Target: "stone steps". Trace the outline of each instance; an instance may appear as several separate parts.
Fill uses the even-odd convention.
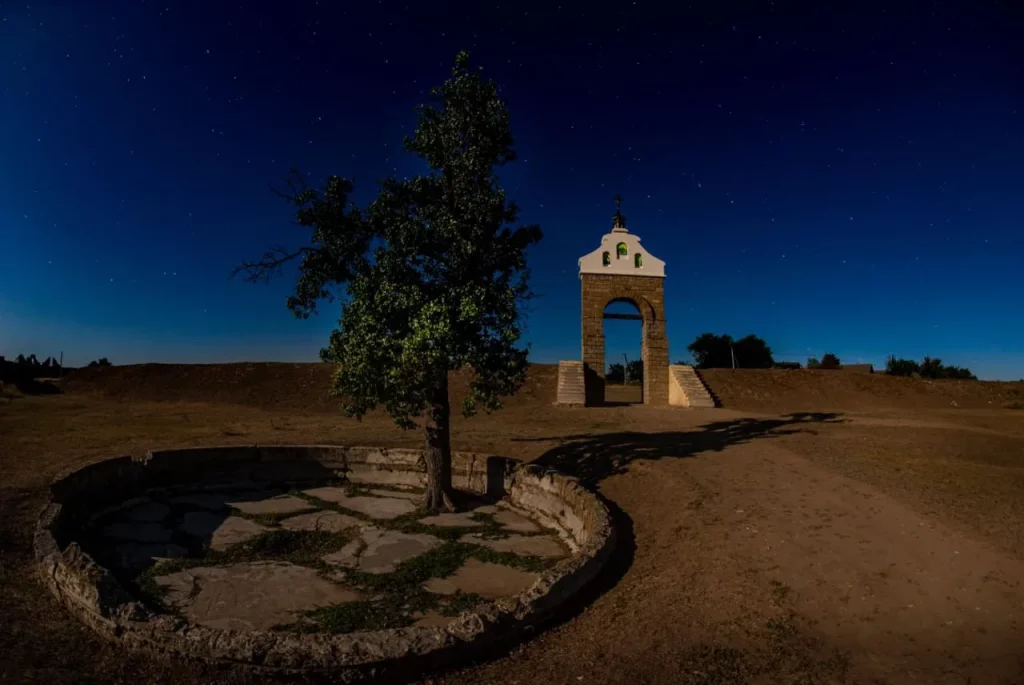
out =
[[[670,373],[670,395],[671,405],[700,408],[713,408],[717,405],[693,367],[686,365],[672,365],[669,367]]]
[[[584,406],[586,401],[584,365],[582,361],[559,361],[556,404],[563,405],[575,405]]]

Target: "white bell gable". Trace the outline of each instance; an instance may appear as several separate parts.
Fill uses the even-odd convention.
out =
[[[616,227],[609,233],[604,235],[599,248],[579,259],[579,273],[660,277],[665,278],[665,262],[651,255],[640,243],[640,237],[630,233],[623,227]]]

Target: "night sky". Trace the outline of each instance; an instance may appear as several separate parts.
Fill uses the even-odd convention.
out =
[[[236,3],[232,2],[0,2],[0,354],[59,355],[73,366],[104,355],[117,364],[153,361],[314,360],[336,322],[337,309],[326,304],[318,318],[297,321],[284,306],[292,275],[265,287],[228,279],[232,266],[274,244],[297,245],[307,236],[293,224],[290,207],[269,191],[294,165],[318,185],[329,172],[354,178],[360,204],[374,197],[378,178],[416,173],[420,164],[400,149],[428,89],[448,76],[456,51],[466,47],[509,102],[520,159],[501,174],[526,223],[541,223],[546,237],[529,257],[538,298],[530,304],[526,330],[535,362],[580,358],[578,260],[611,228],[614,194],[621,194],[629,228],[667,265],[666,302],[672,361],[688,357],[685,347],[698,333],[760,334],[783,361],[835,352],[843,361],[882,364],[889,353],[968,366],[983,378],[1024,378],[1024,15],[1009,2],[789,3],[785,2],[449,3],[405,1]],[[639,355],[639,323],[608,322],[608,358]]]

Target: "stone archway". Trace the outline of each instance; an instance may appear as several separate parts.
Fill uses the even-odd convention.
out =
[[[605,345],[604,322],[606,318],[639,318],[642,323],[641,357],[644,364],[643,403],[656,406],[668,404],[669,387],[668,382],[668,343],[665,327],[663,277],[639,276],[619,274],[597,274],[581,272],[582,306],[582,358],[584,365],[587,405],[603,404],[605,397]],[[618,301],[632,303],[640,313],[636,315],[606,314],[605,310],[609,304]]]
[[[602,404],[605,399],[605,345],[604,318],[635,318],[630,315],[605,315],[605,309],[613,301],[629,301],[641,312],[635,317],[642,321],[641,355],[644,366],[643,399],[645,404],[663,406],[669,403],[669,354],[665,320],[664,295],[665,263],[649,253],[641,246],[639,237],[627,231],[624,217],[619,210],[614,216],[612,231],[603,237],[600,247],[579,260],[582,300],[582,361],[585,390],[585,404],[590,405]]]

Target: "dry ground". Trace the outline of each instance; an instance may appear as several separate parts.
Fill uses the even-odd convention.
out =
[[[521,395],[503,412],[454,423],[455,446],[550,464],[590,482],[615,508],[624,540],[615,565],[589,604],[514,652],[489,663],[437,678],[445,683],[906,683],[951,684],[1024,683],[1024,412],[1000,408],[1017,386],[880,386],[872,407],[869,380],[838,381],[835,393],[810,376],[802,389],[799,376],[708,379],[718,396],[736,408],[692,411],[626,406],[582,410],[552,407],[553,371],[540,366]],[[61,470],[102,458],[173,446],[254,442],[416,445],[420,435],[398,431],[385,416],[371,416],[360,423],[340,417],[333,402],[319,397],[330,371],[319,365],[234,365],[217,367],[144,367],[73,379],[66,395],[16,398],[0,405],[0,682],[91,683],[255,682],[245,678],[124,652],[103,643],[65,614],[34,579],[31,558],[31,528],[47,483]],[[192,384],[183,387],[173,379],[188,373]]]

